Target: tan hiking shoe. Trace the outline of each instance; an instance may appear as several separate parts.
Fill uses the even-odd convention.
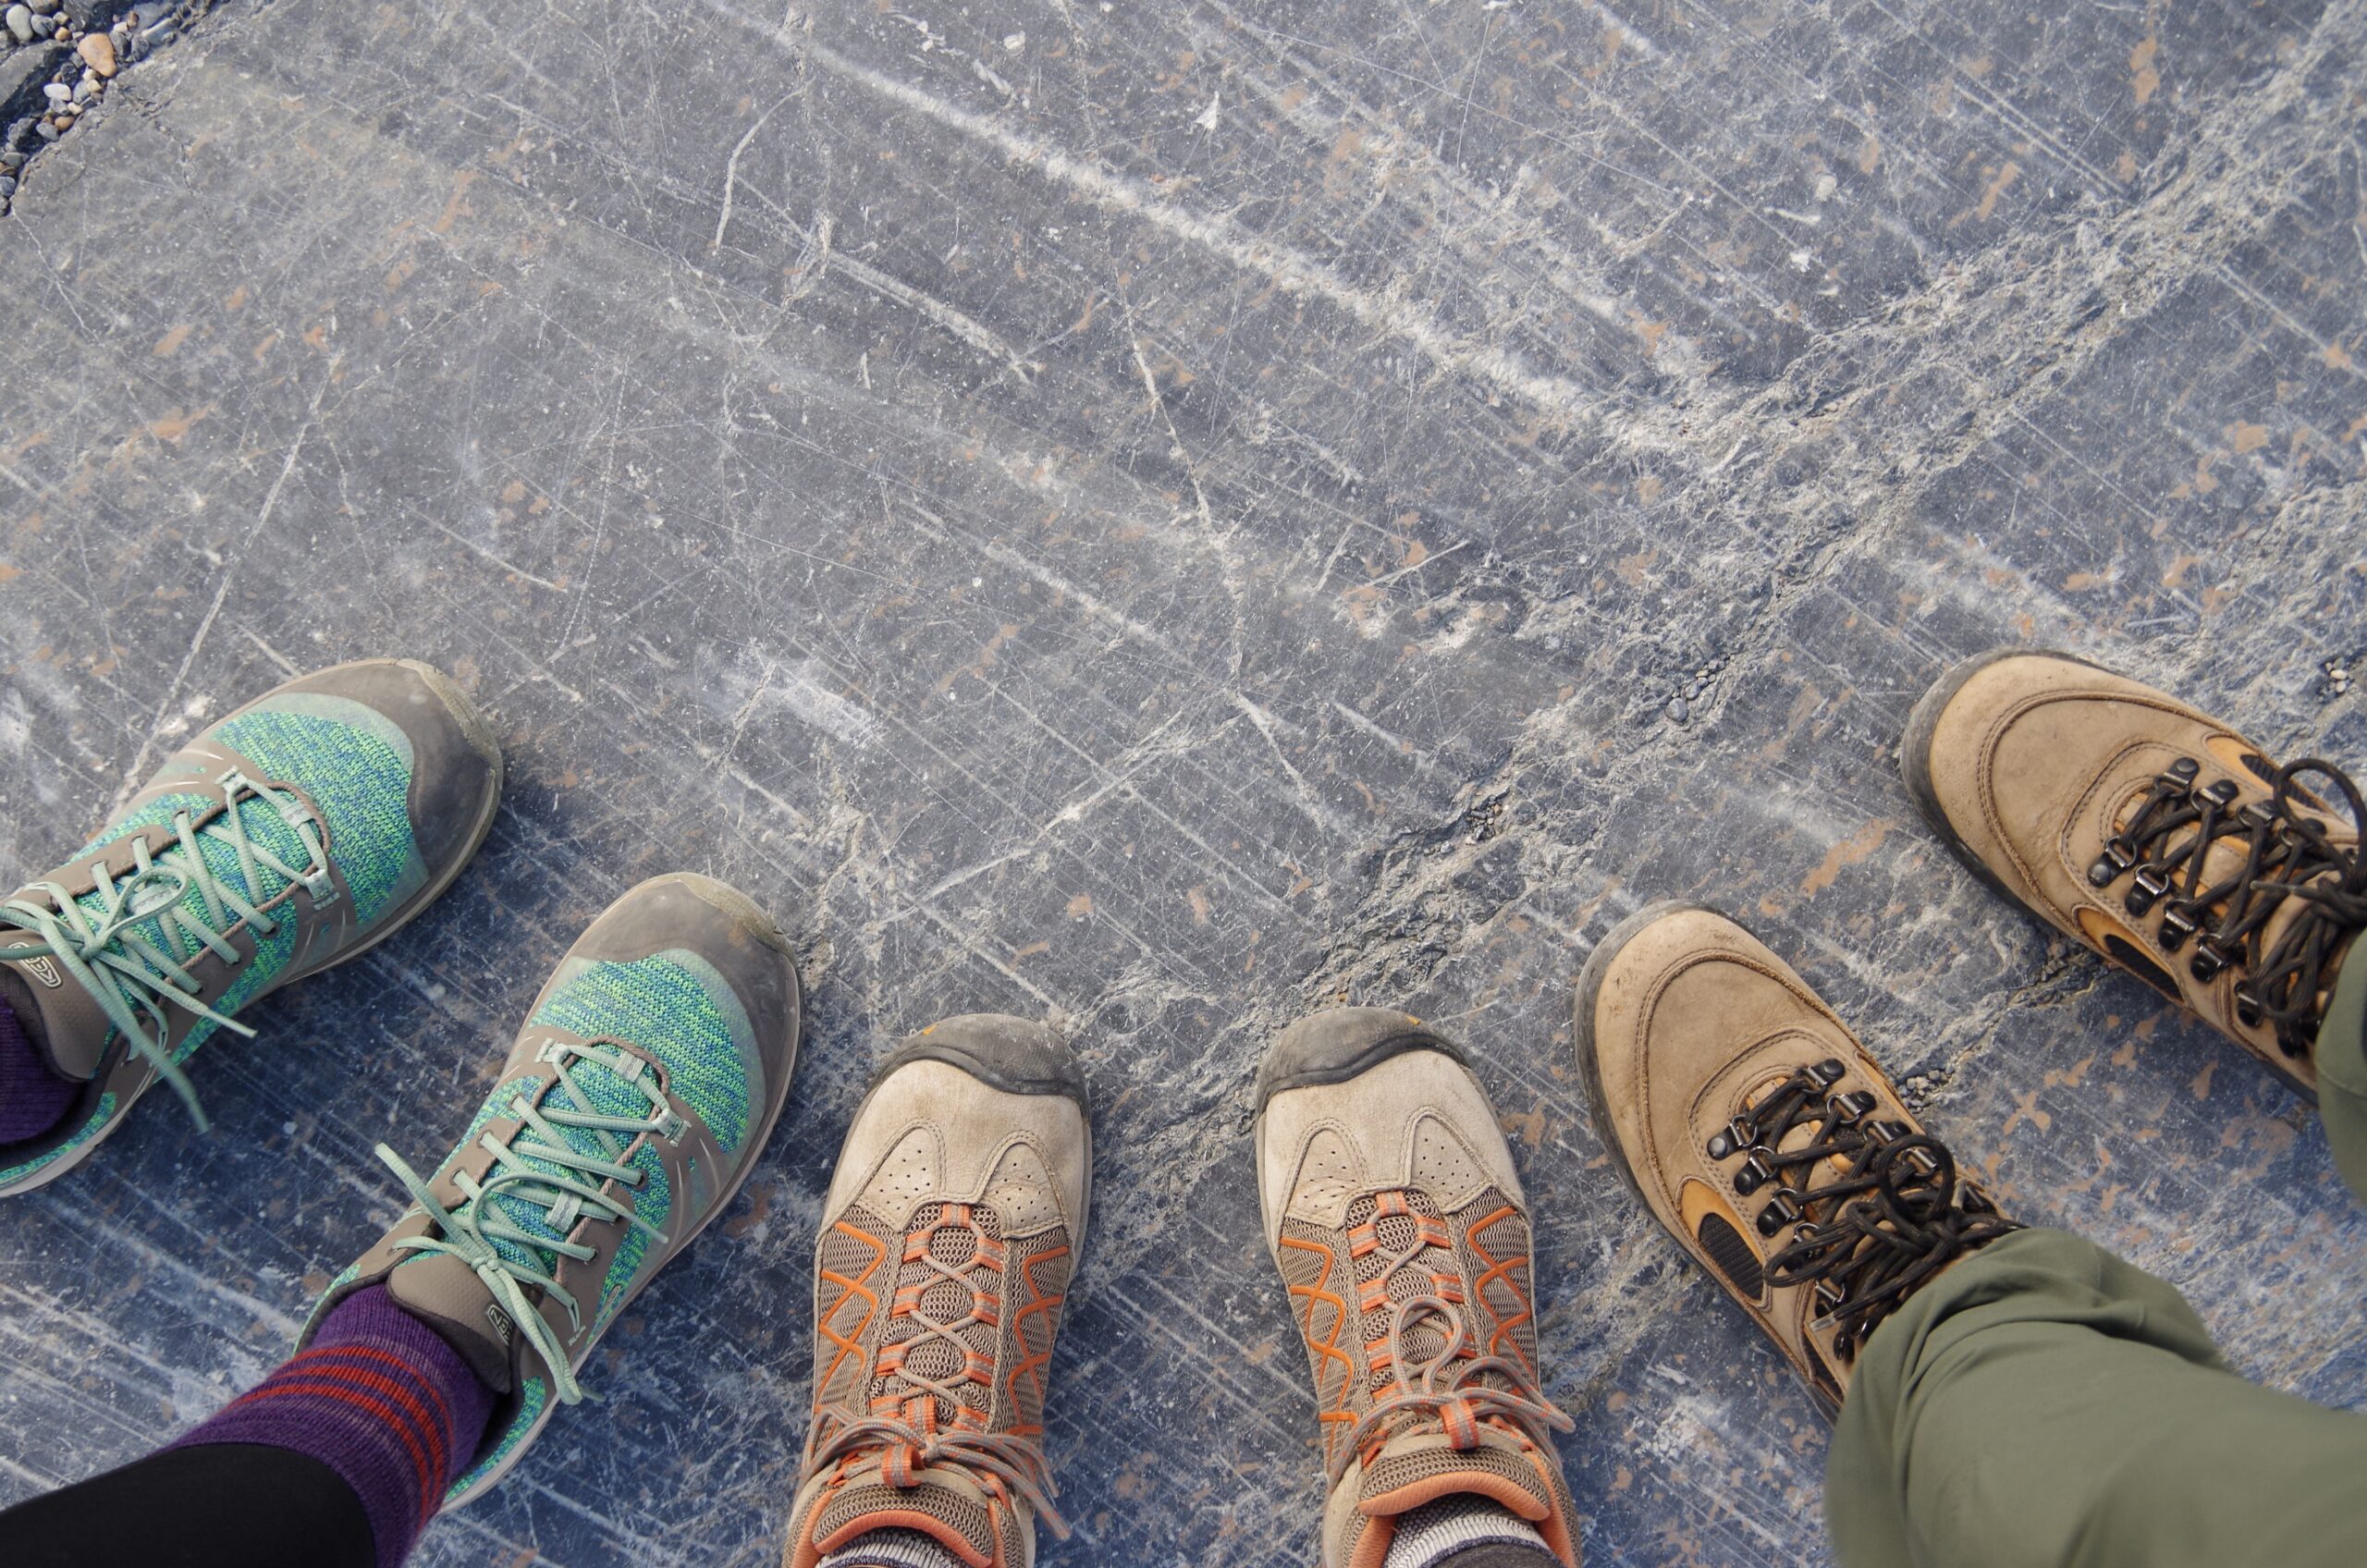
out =
[[[816,1251],[815,1410],[784,1565],[800,1568],[875,1535],[925,1537],[971,1568],[1031,1568],[1037,1516],[1063,1535],[1041,1445],[1049,1363],[1086,1226],[1092,1146],[1083,1076],[1070,1054],[1040,1025],[995,1014],[947,1019],[906,1041],[878,1075],[851,1126],[826,1203]]]
[[[2156,690],[2066,655],[2006,649],[1956,668],[1917,704],[1900,753],[1907,783],[1932,825],[1973,871],[1992,886],[2216,1027],[2307,1094],[2315,1096],[2314,1038],[2342,957],[2367,920],[2367,872],[2359,847],[2367,808],[2350,779],[2326,762],[2306,758],[2281,768],[2236,730]]]
[[[1574,1509],[1547,1429],[1571,1427],[1541,1392],[1527,1204],[1492,1107],[1453,1047],[1403,1012],[1341,1008],[1294,1023],[1274,1041],[1260,1072],[1255,1133],[1264,1236],[1287,1285],[1294,1317],[1306,1341],[1319,1405],[1330,1490],[1321,1530],[1325,1568],[1378,1568],[1408,1511],[1466,1494],[1487,1500],[1526,1522],[1565,1565],[1578,1563]]]
[[[1844,1401],[1857,1349],[1908,1294],[1966,1252],[2017,1229],[1975,1185],[1960,1178],[1951,1153],[1922,1129],[1848,1029],[1789,967],[1733,920],[1693,905],[1664,903],[1649,907],[1613,929],[1588,962],[1579,980],[1574,1026],[1580,1067],[1603,1143],[1647,1207],[1771,1336],[1831,1415]]]

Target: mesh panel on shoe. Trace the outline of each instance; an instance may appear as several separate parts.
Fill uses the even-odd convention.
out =
[[[952,1280],[919,1258],[902,1262],[895,1282],[898,1295],[917,1292],[918,1310],[895,1316],[881,1337],[881,1347],[911,1345],[903,1364],[915,1377],[950,1384],[961,1377],[964,1365],[953,1345],[931,1331],[933,1326],[950,1330],[964,1351],[993,1366],[1001,1332],[1000,1306],[1004,1298],[1000,1218],[986,1207],[931,1203],[914,1211],[906,1237],[926,1234],[926,1256],[963,1277]],[[874,1402],[924,1393],[903,1376],[891,1372],[875,1378],[870,1392]],[[966,1425],[981,1425],[993,1418],[992,1374],[987,1387],[970,1383],[961,1391],[979,1415]],[[955,1426],[960,1413],[934,1395],[937,1418],[945,1427]],[[975,1310],[974,1292],[996,1303],[992,1318]]]
[[[1539,1371],[1530,1259],[1532,1256],[1530,1228],[1519,1209],[1492,1186],[1451,1216],[1451,1228],[1460,1250],[1477,1309],[1471,1327],[1481,1354],[1503,1355],[1525,1366],[1533,1375]]]
[[[583,1110],[623,1118],[644,1118],[650,1113],[647,1096],[602,1064],[572,1059],[568,1072],[586,1103],[578,1106],[563,1084],[554,1082],[540,1102],[545,1109]],[[627,1162],[646,1173],[632,1200],[635,1214],[663,1231],[670,1216],[673,1197],[657,1149],[646,1144]],[[612,1262],[596,1304],[597,1321],[604,1325],[622,1303],[626,1289],[646,1257],[650,1239],[637,1229],[629,1228]],[[548,1207],[506,1191],[486,1200],[522,1232],[555,1243],[566,1238],[549,1223]],[[492,1243],[502,1256],[546,1269],[555,1267],[556,1254],[502,1238]],[[550,1161],[521,1153],[521,1164],[561,1180],[581,1179]],[[488,1101],[480,1120],[508,1116],[517,1096],[504,1092]],[[512,1136],[512,1147],[539,1141],[539,1135],[521,1133]],[[592,1147],[592,1134],[577,1131],[570,1142]],[[463,1156],[474,1144],[473,1136],[455,1152]]]
[[[573,1033],[589,1039],[607,1037],[627,1040],[658,1059],[666,1066],[671,1094],[696,1115],[725,1153],[736,1155],[748,1134],[752,1118],[745,1065],[730,1020],[697,974],[661,955],[622,962],[605,961],[592,964],[555,990],[529,1021],[533,1024]]]
[[[1341,1232],[1286,1218],[1282,1228],[1282,1244],[1278,1249],[1281,1270],[1291,1293],[1291,1311],[1303,1340],[1323,1421],[1326,1462],[1335,1459],[1334,1447],[1346,1431],[1353,1416],[1367,1407],[1361,1343],[1349,1305],[1355,1293],[1355,1282],[1345,1266],[1348,1249]]]
[[[858,1205],[825,1231],[818,1247],[820,1323],[816,1411],[808,1453],[819,1453],[848,1423],[869,1417],[891,1419],[925,1435],[963,1431],[1033,1439],[1042,1431],[1046,1376],[1073,1262],[1065,1228],[1006,1241],[1002,1216],[992,1205],[934,1200],[918,1207],[900,1232]],[[817,1492],[810,1528],[796,1538],[822,1541],[873,1516],[918,1513],[946,1524],[979,1552],[1017,1566],[1024,1562],[1024,1503],[1011,1498],[996,1507],[918,1476],[911,1488],[886,1485],[879,1448],[852,1454],[840,1487]],[[969,1475],[967,1456],[957,1451],[938,1461],[952,1473]],[[977,1477],[994,1491],[1005,1482],[982,1471]]]
[[[232,1013],[276,980],[296,949],[298,925],[282,912],[274,935],[256,937],[255,958],[241,968],[215,1006],[221,1013]],[[157,798],[115,822],[67,864],[85,864],[106,847],[150,826],[170,827],[176,815],[186,811],[194,823],[223,804],[218,795],[176,794]],[[310,852],[270,799],[245,796],[237,806],[239,822],[251,844],[293,867],[310,865]],[[291,884],[267,864],[257,862],[257,884],[250,889],[234,846],[202,831],[197,839],[198,851],[211,876],[260,906],[280,896]],[[129,929],[159,949],[179,956],[178,945],[166,937],[160,913],[129,923]],[[173,1060],[184,1061],[219,1028],[212,1019],[199,1018],[173,1048]],[[213,925],[202,893],[192,886],[180,896],[175,907],[198,925]],[[75,900],[92,923],[104,919],[105,898],[94,889]],[[176,864],[185,854],[176,838],[168,837],[154,857],[161,865]],[[333,847],[331,858],[344,862]]]
[[[357,723],[345,723],[313,713],[265,707],[234,717],[217,728],[214,735],[272,776],[300,784],[330,825],[329,852],[351,894],[357,922],[367,926],[390,906],[417,852],[409,813],[410,765],[387,740],[361,727],[361,722],[388,723],[362,711],[354,713]]]
[[[1002,1353],[999,1366],[994,1419],[997,1427],[1025,1433],[1041,1432],[1050,1358],[1074,1261],[1062,1227],[1012,1245],[1007,1257]]]
[[[859,1206],[850,1208],[836,1224],[824,1231],[817,1247],[817,1305],[816,1415],[808,1449],[826,1442],[840,1420],[860,1417],[867,1369],[886,1313],[894,1277],[893,1233],[880,1219]]]

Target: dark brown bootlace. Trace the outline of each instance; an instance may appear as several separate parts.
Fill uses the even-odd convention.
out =
[[[2125,906],[2135,918],[2159,913],[2159,941],[2172,953],[2195,941],[2189,973],[2206,985],[2232,968],[2240,975],[2232,991],[2238,1018],[2249,1028],[2273,1022],[2281,1050],[2298,1059],[2311,1051],[2335,963],[2367,922],[2367,864],[2358,845],[2335,844],[2324,822],[2296,804],[2322,805],[2295,780],[2313,773],[2331,782],[2349,807],[2354,827],[2367,832],[2367,802],[2347,774],[2321,759],[2301,758],[2276,772],[2271,799],[2238,804],[2240,788],[2228,778],[2198,787],[2199,762],[2182,757],[2156,778],[2128,826],[2110,839],[2088,876],[2099,890],[2130,877]],[[2206,860],[2223,839],[2243,850],[2242,864],[2218,881],[2206,883]],[[2288,899],[2307,904],[2270,946],[2264,933]]]
[[[1958,1257],[2018,1228],[1976,1185],[1959,1182],[1954,1158],[1944,1145],[1905,1123],[1874,1118],[1880,1099],[1869,1090],[1837,1091],[1847,1071],[1841,1060],[1829,1059],[1795,1072],[1710,1140],[1707,1151],[1715,1161],[1742,1158],[1733,1176],[1735,1191],[1746,1196],[1773,1186],[1755,1222],[1761,1236],[1772,1240],[1790,1227],[1792,1239],[1768,1260],[1765,1278],[1775,1287],[1814,1285],[1819,1326],[1838,1325],[1834,1347],[1846,1361],[1915,1289]],[[1837,1161],[1836,1179],[1809,1186],[1816,1167]],[[1786,1149],[1786,1138],[1803,1127],[1814,1127],[1807,1142]]]

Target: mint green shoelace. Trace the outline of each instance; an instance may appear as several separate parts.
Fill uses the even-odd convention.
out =
[[[652,1110],[644,1119],[535,1104],[533,1096],[520,1092],[509,1110],[522,1123],[510,1143],[485,1133],[478,1142],[495,1158],[495,1170],[482,1182],[465,1171],[454,1177],[464,1201],[448,1210],[408,1163],[384,1144],[375,1150],[442,1234],[397,1239],[397,1250],[454,1256],[470,1267],[548,1368],[558,1398],[570,1404],[587,1398],[571,1371],[565,1347],[526,1292],[537,1288],[565,1305],[572,1334],[583,1331],[581,1307],[555,1279],[556,1256],[590,1262],[598,1249],[564,1240],[583,1219],[627,1224],[665,1246],[666,1236],[600,1186],[611,1178],[631,1190],[644,1186],[647,1170],[619,1159],[634,1139],[644,1133],[674,1134],[680,1127],[659,1090],[644,1076],[644,1060],[602,1044],[562,1042],[546,1047],[540,1058],[557,1069],[552,1087],[563,1087],[579,1109],[592,1104],[570,1069],[570,1057],[604,1068],[647,1096]],[[511,1217],[538,1213],[556,1236],[522,1229]],[[527,1255],[518,1259],[501,1253],[496,1243],[509,1243]]]
[[[144,839],[133,842],[134,867],[119,884],[99,861],[92,866],[100,906],[94,914],[55,881],[32,885],[50,903],[19,898],[0,906],[0,925],[36,933],[43,940],[0,949],[9,959],[48,954],[86,991],[137,1053],[173,1088],[202,1132],[209,1123],[168,1047],[173,1006],[251,1039],[253,1031],[203,1003],[189,966],[207,950],[234,966],[242,957],[227,937],[242,925],[260,938],[276,935],[280,925],[257,907],[276,895],[263,891],[265,867],[288,884],[303,884],[322,901],[331,891],[327,856],[317,818],[293,791],[260,785],[233,771],[222,780],[224,810],[200,827],[187,810],[170,819],[178,842],[153,857]],[[293,868],[249,839],[239,806],[246,800],[263,801],[291,827],[308,851],[307,866]],[[215,876],[198,844],[208,837],[232,848],[242,888]],[[204,919],[195,918],[181,903],[193,888],[204,906]],[[140,926],[153,917],[162,946]]]

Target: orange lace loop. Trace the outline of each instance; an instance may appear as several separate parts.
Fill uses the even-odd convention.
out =
[[[1329,1467],[1329,1478],[1335,1486],[1350,1460],[1386,1440],[1402,1419],[1439,1421],[1456,1452],[1479,1446],[1481,1424],[1491,1421],[1514,1429],[1539,1450],[1551,1446],[1546,1430],[1573,1431],[1576,1423],[1545,1397],[1525,1367],[1506,1357],[1477,1355],[1462,1314],[1438,1295],[1417,1295],[1394,1304],[1384,1353],[1372,1357],[1377,1369],[1385,1366],[1393,1372],[1394,1390],[1380,1397],[1352,1428]],[[1450,1325],[1442,1349],[1429,1359],[1415,1362],[1404,1354],[1404,1336],[1420,1315],[1435,1315]],[[1512,1386],[1502,1388],[1474,1380],[1492,1374]],[[1441,1374],[1452,1366],[1454,1374],[1441,1384]]]
[[[894,1292],[889,1321],[913,1324],[912,1336],[878,1350],[874,1375],[900,1380],[906,1388],[871,1400],[868,1415],[843,1427],[815,1451],[814,1468],[878,1452],[881,1484],[901,1491],[918,1485],[920,1473],[934,1467],[958,1468],[1007,1508],[1023,1499],[1055,1534],[1065,1539],[1070,1528],[1050,1500],[1058,1494],[1045,1457],[1031,1437],[988,1430],[995,1364],[960,1338],[967,1327],[1000,1328],[1000,1299],[976,1287],[971,1272],[981,1268],[1000,1274],[1005,1266],[1005,1243],[985,1233],[971,1205],[946,1202],[933,1220],[907,1236],[902,1262],[927,1269],[929,1278]],[[948,1322],[932,1317],[924,1305],[927,1292],[943,1285],[956,1286],[968,1297],[963,1317]],[[959,1370],[947,1379],[928,1377],[912,1367],[913,1355],[924,1346],[938,1346],[958,1359]],[[967,1255],[949,1263],[938,1255],[938,1237],[949,1234],[967,1243]],[[983,1407],[965,1397],[985,1390]]]
[[[1030,1440],[1012,1434],[955,1429],[925,1438],[903,1420],[874,1415],[844,1426],[816,1452],[815,1468],[880,1449],[882,1484],[902,1490],[918,1484],[918,1472],[939,1466],[961,1470],[1008,1507],[1017,1499],[1025,1501],[1056,1535],[1065,1539],[1071,1531],[1051,1501],[1058,1494],[1043,1454]]]
[[[1351,1428],[1327,1468],[1335,1485],[1350,1461],[1415,1423],[1436,1421],[1453,1450],[1460,1452],[1478,1447],[1485,1423],[1514,1430],[1539,1449],[1549,1447],[1548,1429],[1573,1430],[1574,1421],[1547,1400],[1527,1366],[1502,1355],[1480,1355],[1466,1317],[1466,1295],[1460,1277],[1429,1270],[1429,1290],[1402,1300],[1392,1300],[1391,1284],[1429,1249],[1453,1250],[1453,1238],[1443,1219],[1414,1212],[1404,1192],[1377,1194],[1373,1215],[1348,1231],[1352,1256],[1361,1259],[1383,1251],[1379,1221],[1391,1218],[1413,1221],[1413,1236],[1406,1245],[1389,1254],[1378,1277],[1359,1286],[1359,1305],[1366,1313],[1389,1310],[1388,1331],[1366,1345],[1368,1368],[1390,1377],[1392,1385]],[[1418,1322],[1434,1317],[1446,1326],[1441,1348],[1427,1359],[1408,1355],[1408,1334]]]

